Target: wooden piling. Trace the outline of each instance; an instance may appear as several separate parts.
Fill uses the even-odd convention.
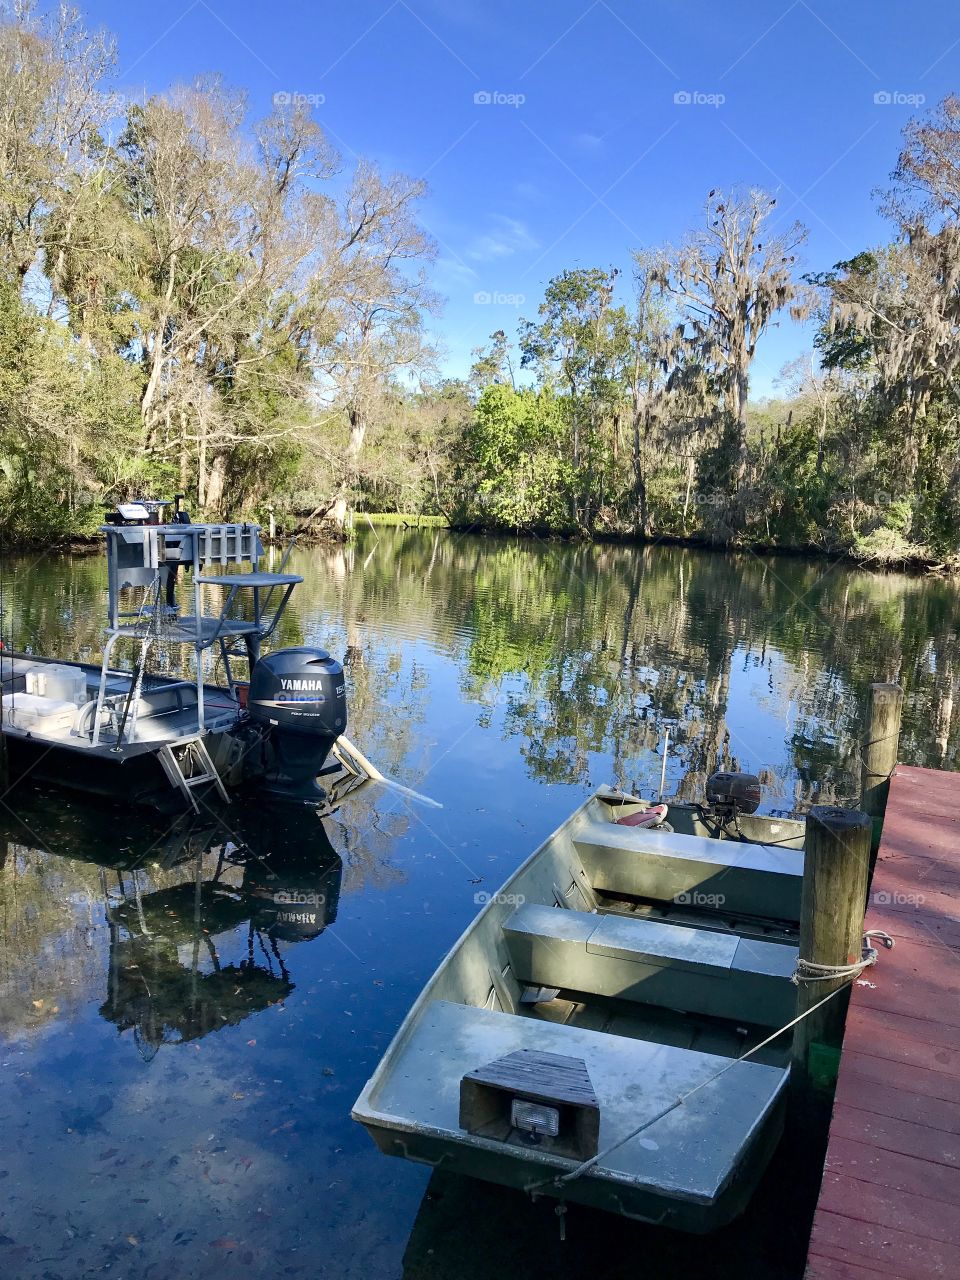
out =
[[[898,761],[901,723],[904,694],[899,684],[875,683],[870,686],[864,741],[861,752],[861,809],[870,816],[872,823],[871,847],[874,855],[878,847],[889,787],[889,779]]]
[[[856,963],[860,958],[869,877],[871,820],[865,812],[826,806],[814,806],[807,817],[798,956],[812,964],[835,967]],[[797,1024],[794,1032],[792,1077],[795,1085],[808,1092],[818,1086],[829,1086],[838,1064],[847,996],[843,993]],[[849,978],[833,978],[799,983],[798,1013],[802,1013],[848,982]]]

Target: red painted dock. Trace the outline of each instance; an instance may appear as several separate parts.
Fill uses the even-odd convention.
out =
[[[809,1248],[805,1280],[960,1280],[960,774],[899,766],[892,779],[881,845],[871,888],[866,924],[890,933],[897,942],[854,987],[849,1010],[823,1180]]]

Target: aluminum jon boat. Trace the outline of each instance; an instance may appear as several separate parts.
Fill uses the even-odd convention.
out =
[[[738,1059],[796,1016],[797,939],[803,867],[803,822],[752,815],[739,774],[710,779],[707,805],[670,805],[668,825],[643,826],[662,817],[641,801],[604,788],[579,808],[492,897],[441,964],[410,1011],[352,1112],[383,1152],[564,1201],[576,1201],[690,1233],[715,1230],[743,1211],[778,1142],[783,1122],[791,1036],[783,1035],[745,1062]]]

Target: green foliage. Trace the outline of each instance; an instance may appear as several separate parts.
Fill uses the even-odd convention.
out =
[[[510,386],[492,383],[481,394],[468,440],[469,453],[461,478],[472,494],[471,510],[481,521],[500,528],[557,530],[569,527],[569,497],[574,471],[562,448],[565,432],[564,416],[558,401],[549,391],[516,391]]]
[[[8,544],[55,540],[92,531],[101,520],[100,495],[120,478],[148,472],[144,479],[155,477],[156,471],[134,452],[138,426],[134,384],[128,367],[118,356],[103,362],[91,358],[89,350],[60,323],[37,315],[10,285],[0,284],[0,535]]]
[[[948,98],[933,119],[906,127],[892,241],[797,281],[794,251],[806,232],[763,228],[777,201],[762,191],[708,195],[706,224],[669,247],[635,253],[632,297],[624,302],[619,271],[595,266],[565,270],[548,282],[534,320],[520,321],[515,354],[504,329],[478,352],[468,378],[414,386],[436,364],[423,321],[438,306],[424,273],[435,251],[415,214],[424,185],[361,161],[337,199],[324,188],[338,161],[310,113],[279,110],[252,126],[244,98],[213,78],[130,105],[117,142],[111,141],[115,106],[101,90],[111,57],[109,39],[89,36],[66,8],[41,17],[29,4],[0,19],[0,150],[9,160],[0,180],[0,534],[7,542],[56,540],[97,527],[103,502],[137,492],[187,490],[195,513],[345,519],[348,508],[414,514],[505,530],[704,538],[722,544],[809,547],[879,559],[956,558],[960,533],[960,101]],[[789,398],[759,406],[747,400],[757,339],[788,309],[806,315],[819,289],[818,369],[807,370]]]

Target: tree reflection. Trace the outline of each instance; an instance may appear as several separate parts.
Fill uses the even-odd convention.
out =
[[[773,797],[787,808],[817,800],[850,799],[856,795],[861,714],[867,686],[873,680],[899,680],[907,691],[902,754],[911,762],[953,767],[960,747],[954,713],[960,604],[949,580],[869,572],[827,560],[721,553],[670,546],[581,545],[382,528],[360,531],[352,546],[298,548],[289,567],[305,576],[274,644],[318,643],[347,659],[352,736],[386,773],[414,786],[431,768],[431,738],[441,738],[443,709],[428,711],[437,653],[455,664],[463,700],[477,706],[476,723],[515,741],[529,774],[549,782],[648,784],[659,774],[656,758],[666,728],[671,736],[670,778],[685,800],[699,795],[711,769],[736,765],[768,769]],[[45,652],[96,658],[99,651],[102,572],[97,558],[58,557],[23,566],[15,575],[7,632]],[[782,745],[755,740],[752,727],[759,716],[782,727]],[[605,776],[594,778],[601,755]]]
[[[295,987],[288,951],[295,945],[316,938],[336,919],[343,865],[316,813],[293,808],[206,810],[163,826],[139,821],[117,840],[117,813],[103,807],[55,805],[42,797],[8,822],[0,878],[0,901],[6,926],[0,946],[2,995],[0,1028],[7,1036],[39,1026],[104,983],[104,958],[95,940],[102,921],[107,925],[106,995],[99,1012],[122,1032],[132,1029],[143,1057],[151,1057],[161,1045],[189,1041],[238,1022],[288,995]]]

